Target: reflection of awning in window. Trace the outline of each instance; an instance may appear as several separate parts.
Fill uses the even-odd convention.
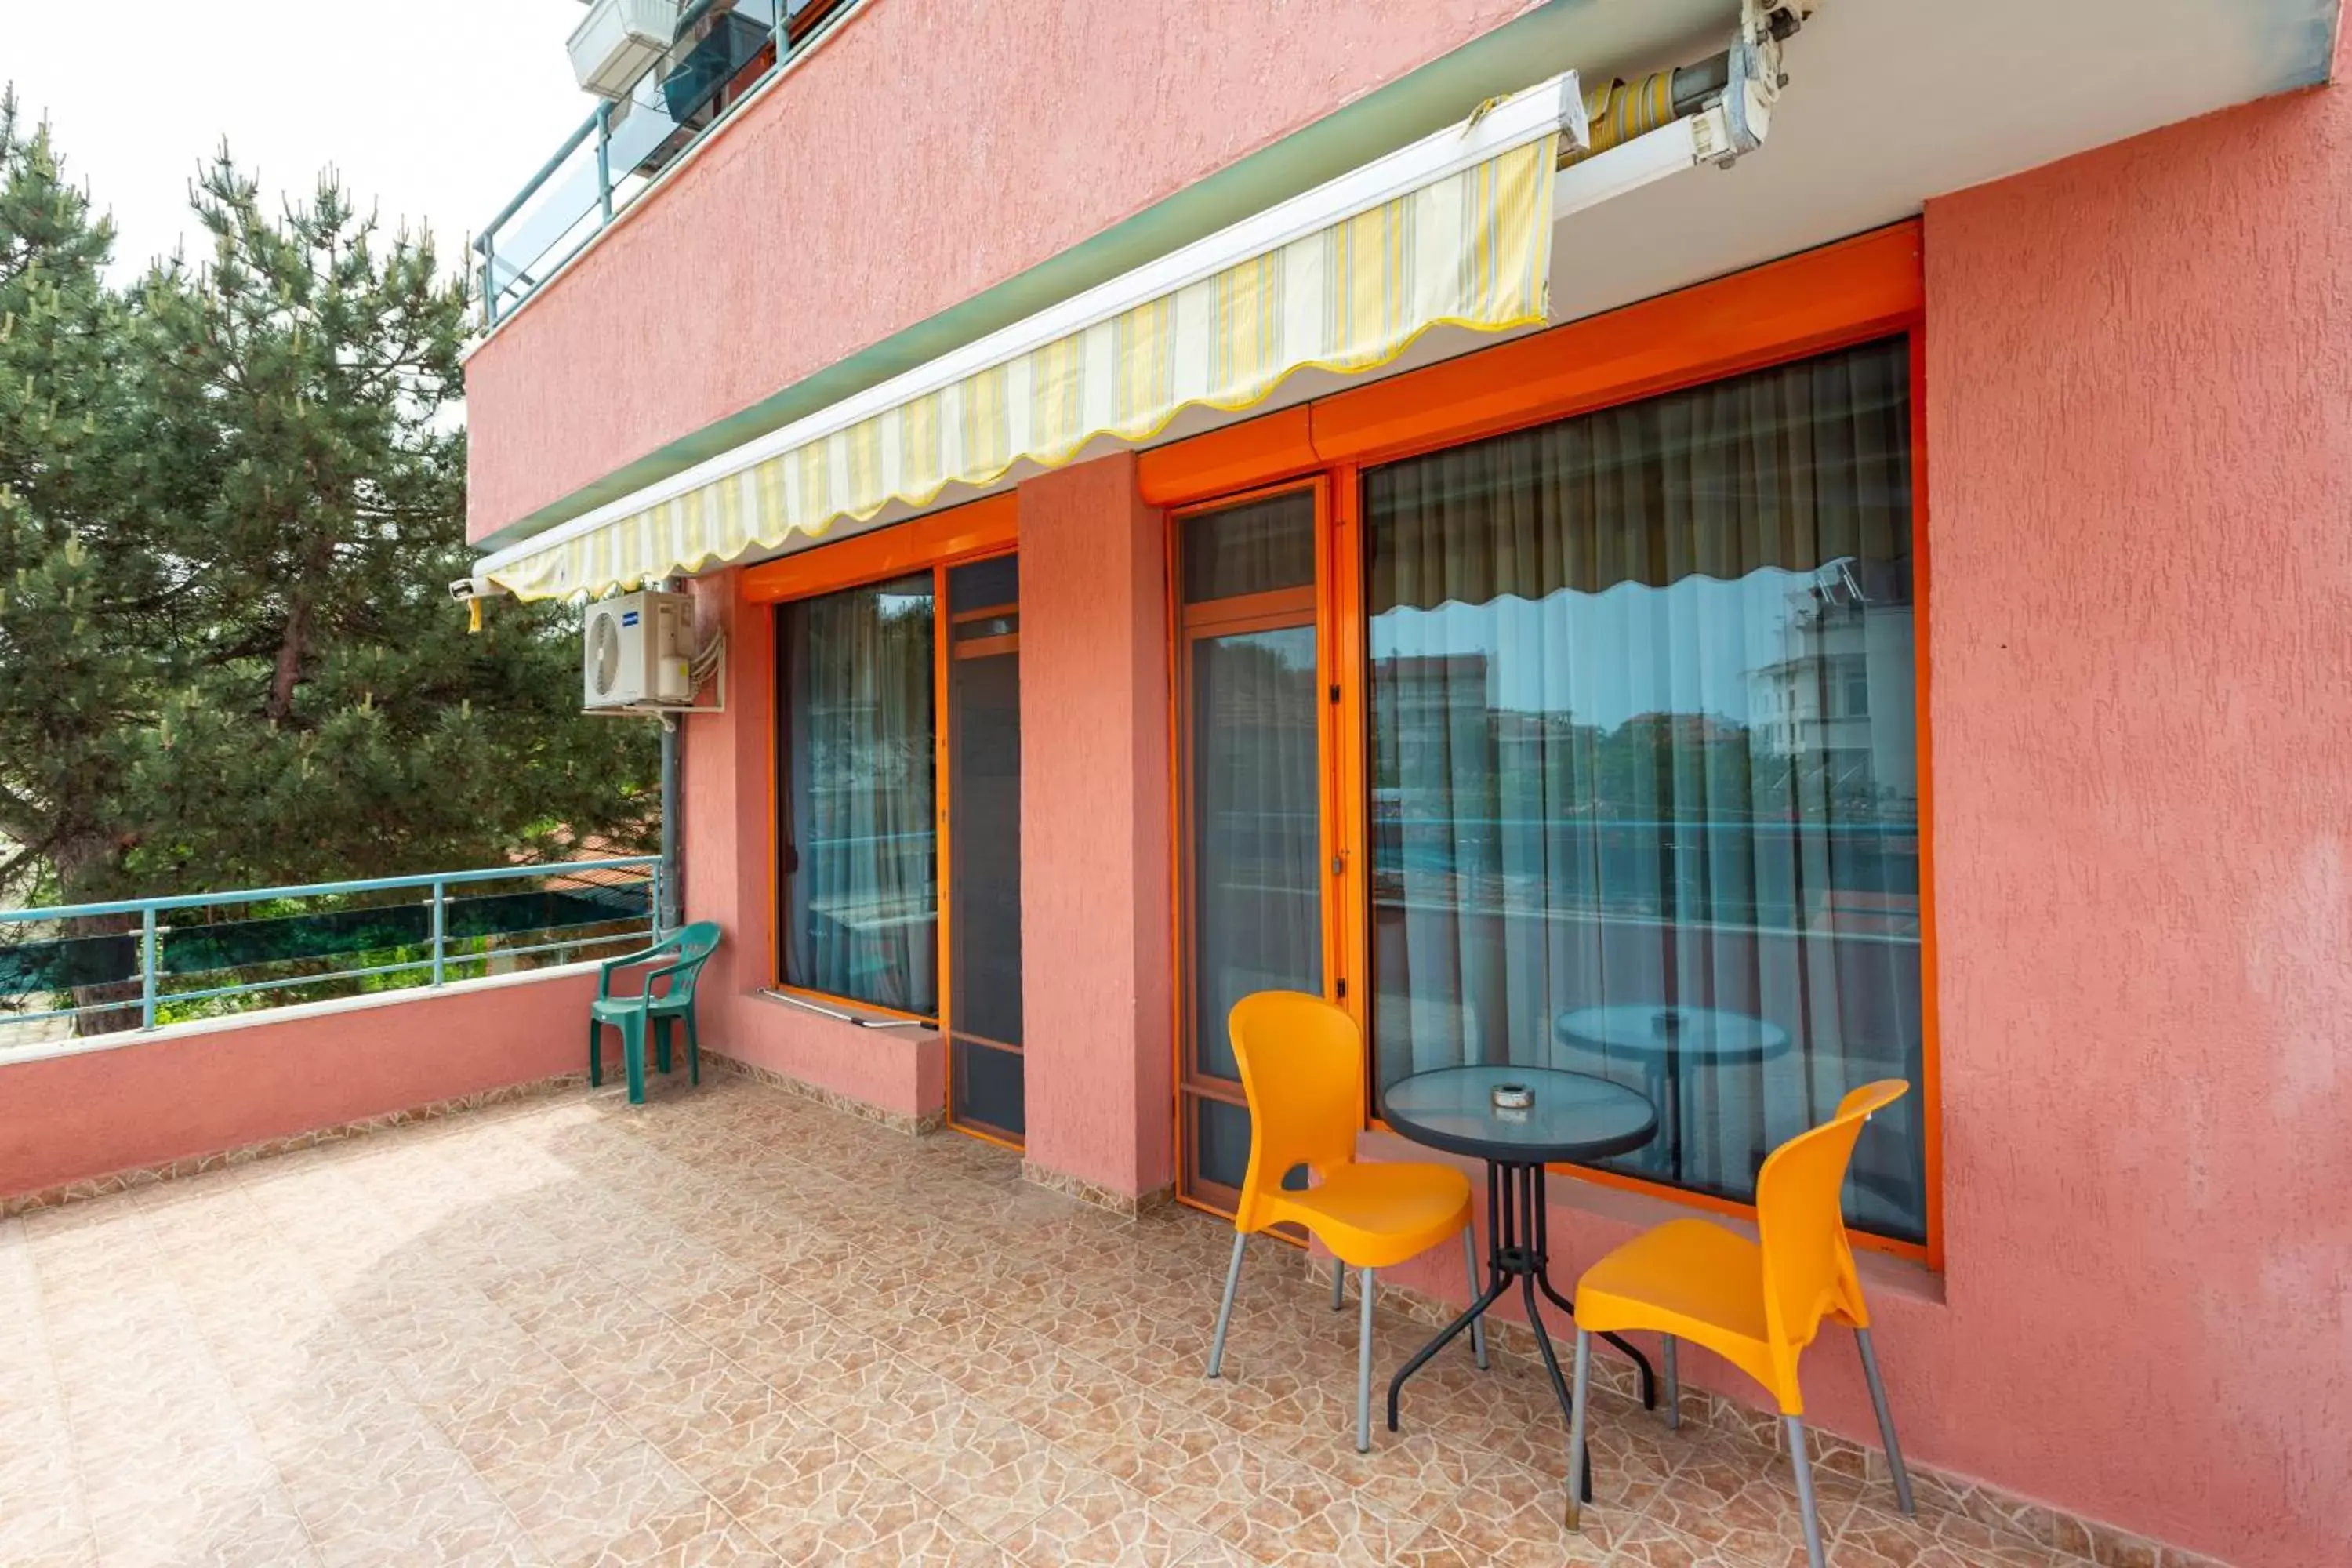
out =
[[[603,593],[780,546],[794,532],[817,536],[841,518],[866,519],[895,500],[921,505],[950,484],[988,485],[1023,460],[1048,468],[1069,461],[1092,439],[1144,440],[1189,405],[1241,410],[1265,400],[1288,374],[1310,366],[1356,373],[1388,363],[1426,330],[1443,323],[1497,331],[1545,319],[1553,229],[1554,175],[1564,130],[1572,149],[1585,143],[1584,100],[1573,72],[1486,107],[1466,121],[914,371],[541,536],[484,558],[470,586],[529,599]]]

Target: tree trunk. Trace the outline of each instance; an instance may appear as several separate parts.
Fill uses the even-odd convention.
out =
[[[310,607],[307,600],[298,593],[291,604],[276,663],[269,695],[265,706],[265,717],[273,724],[284,724],[291,716],[295,689],[299,679],[307,636]]]
[[[142,922],[133,915],[108,915],[60,921],[60,936],[69,941],[132,935],[131,961],[122,977],[93,975],[70,988],[71,1006],[91,1010],[77,1013],[71,1021],[73,1032],[81,1037],[137,1029],[142,1025],[140,954],[136,940]],[[106,873],[112,868],[116,851],[110,840],[94,834],[65,837],[50,853],[61,899],[66,904],[103,900],[110,887]]]

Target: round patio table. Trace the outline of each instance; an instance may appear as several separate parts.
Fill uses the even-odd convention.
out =
[[[1416,1073],[1391,1086],[1382,1097],[1384,1120],[1399,1135],[1433,1149],[1482,1160],[1486,1163],[1487,1287],[1475,1301],[1401,1368],[1388,1386],[1388,1429],[1396,1431],[1404,1382],[1490,1309],[1517,1281],[1564,1416],[1572,1420],[1571,1397],[1538,1307],[1538,1290],[1572,1318],[1574,1305],[1548,1279],[1548,1215],[1543,1182],[1548,1163],[1594,1161],[1641,1147],[1654,1136],[1658,1123],[1655,1107],[1639,1091],[1591,1075],[1535,1067],[1467,1066]],[[1604,1336],[1638,1364],[1644,1405],[1654,1408],[1654,1378],[1647,1358],[1614,1334]],[[1530,1089],[1533,1102],[1523,1110],[1496,1109],[1493,1090],[1507,1084]],[[1589,1501],[1589,1457],[1580,1489]]]
[[[1633,1005],[1594,1007],[1564,1013],[1555,1021],[1555,1034],[1561,1043],[1644,1058],[1665,1110],[1667,1155],[1676,1183],[1685,1176],[1685,1143],[1681,1090],[1683,1064],[1687,1058],[1711,1064],[1755,1063],[1779,1056],[1790,1049],[1789,1031],[1766,1020],[1729,1012],[1658,1005]]]

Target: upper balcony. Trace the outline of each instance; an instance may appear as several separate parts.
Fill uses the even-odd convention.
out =
[[[846,0],[691,0],[677,15],[671,41],[618,92],[598,105],[474,242],[485,330],[515,310],[659,179],[683,154],[726,120],[749,96],[819,35],[825,22],[847,9]],[[585,71],[592,29],[621,38],[629,5],[600,0],[575,36],[574,63]],[[656,14],[675,8],[669,0],[633,8]]]
[[[1738,0],[1560,0],[1530,8],[1521,0],[1292,0],[1274,28],[1256,11],[1157,0],[1094,6],[1023,0],[969,6],[885,0],[834,0],[789,14],[781,66],[756,49],[682,127],[654,66],[604,123],[583,124],[563,159],[490,233],[497,318],[467,360],[470,537],[494,545],[526,536],[1019,320],[1451,123],[1482,100],[1586,59],[1671,65],[1719,46]]]

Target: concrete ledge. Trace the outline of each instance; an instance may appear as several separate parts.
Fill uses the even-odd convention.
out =
[[[174,1161],[163,1165],[135,1168],[0,1198],[0,1217],[6,1217],[267,1159],[373,1132],[585,1087],[584,1071],[435,1102],[215,1153]]]
[[[574,975],[597,973],[602,961],[585,962],[447,983],[439,986],[421,985],[285,1005],[161,1026],[152,1029],[121,1031],[83,1038],[75,1037],[0,1051],[0,1070],[20,1064],[152,1045],[204,1036],[327,1018],[441,997],[463,995],[505,987],[536,984]]]
[[[913,1131],[929,1131],[944,1124],[946,1047],[937,1030],[922,1026],[875,1028],[825,1016],[763,989],[730,993],[705,986],[701,999],[705,1055],[712,1055],[710,1041],[723,1041],[720,1052],[736,1063],[773,1076],[764,1081],[894,1128]]]
[[[703,1053],[706,1064],[718,1070],[806,1099],[835,1110],[912,1136],[925,1136],[941,1130],[946,1122],[943,1110],[910,1116],[838,1090],[707,1048]]]
[[[248,1151],[303,1146],[302,1142],[488,1102],[487,1098],[585,1070],[584,1026],[597,980],[594,963],[281,1008],[15,1054],[0,1063],[0,1200],[23,1206],[112,1189],[142,1173],[182,1173]]]

